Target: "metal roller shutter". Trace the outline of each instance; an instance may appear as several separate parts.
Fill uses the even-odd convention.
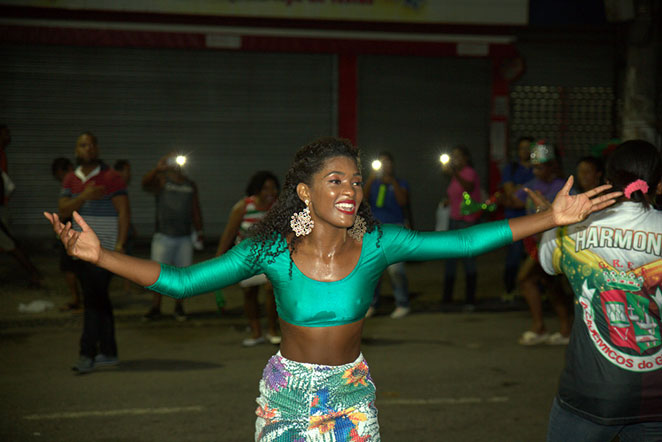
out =
[[[449,152],[455,144],[466,144],[472,152],[475,167],[481,178],[482,187],[487,188],[487,165],[489,134],[490,67],[488,59],[408,57],[364,56],[359,59],[359,143],[368,160],[383,150],[390,151],[395,157],[397,175],[409,181],[412,194],[412,208],[416,229],[431,231],[434,227],[436,206],[445,195],[447,180],[442,175],[438,159],[443,150]]]
[[[593,146],[605,143],[619,132],[618,126],[620,105],[615,88],[616,64],[615,46],[607,44],[578,42],[565,44],[550,42],[541,43],[527,42],[519,43],[518,48],[526,61],[525,74],[511,87],[510,102],[510,128],[511,152],[514,147],[514,141],[521,136],[532,136],[538,139],[544,138],[561,149],[562,165],[566,175],[575,173],[576,162],[582,157],[590,154]]]
[[[117,159],[126,158],[132,163],[133,177],[129,190],[134,222],[143,238],[153,232],[154,198],[139,188],[142,175],[152,168],[161,156],[174,149],[190,155],[187,174],[198,183],[207,236],[215,236],[221,233],[231,207],[241,197],[250,175],[257,170],[268,169],[283,177],[296,149],[315,137],[336,133],[335,57],[327,55],[117,48],[46,46],[5,46],[0,49],[3,61],[0,71],[0,121],[8,125],[12,133],[12,142],[8,149],[10,175],[18,187],[10,203],[15,234],[45,237],[50,234],[40,212],[56,208],[59,186],[50,175],[50,163],[57,156],[73,157],[75,140],[82,131],[91,131],[98,136],[102,158],[111,166]]]

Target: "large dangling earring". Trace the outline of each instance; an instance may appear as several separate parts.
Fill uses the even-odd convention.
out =
[[[309,201],[305,200],[306,206],[303,211],[294,213],[291,218],[290,225],[296,236],[303,236],[307,235],[311,233],[314,226],[314,222],[310,215],[309,205]]]
[[[354,225],[350,228],[349,228],[347,232],[350,237],[359,242],[363,237],[367,230],[367,225],[364,218],[358,215],[357,214]]]

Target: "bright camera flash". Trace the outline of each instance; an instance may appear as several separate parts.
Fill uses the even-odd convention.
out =
[[[379,160],[375,160],[371,163],[373,170],[375,170],[376,171],[381,169],[382,165],[381,161]]]
[[[451,157],[447,154],[442,154],[439,159],[440,163],[445,165],[446,164],[449,162],[450,158]]]
[[[186,156],[182,155],[178,155],[175,160],[176,162],[179,166],[183,166],[186,162],[187,160]]]

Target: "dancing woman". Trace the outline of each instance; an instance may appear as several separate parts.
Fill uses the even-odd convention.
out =
[[[387,266],[399,261],[440,259],[475,255],[557,226],[578,222],[594,211],[609,206],[620,193],[596,196],[610,186],[604,186],[580,195],[568,195],[573,179],[569,179],[549,210],[529,216],[475,226],[467,229],[447,232],[416,232],[392,225],[378,225],[364,201],[358,149],[344,139],[322,138],[300,149],[296,154],[278,201],[249,237],[220,257],[185,268],[177,268],[120,254],[101,248],[95,234],[78,214],[74,215],[79,231],[61,223],[56,214],[45,214],[72,255],[100,266],[149,288],[178,299],[212,291],[264,272],[274,286],[281,325],[282,341],[280,351],[269,360],[260,383],[255,439],[261,441],[380,440],[375,401],[375,388],[360,350],[362,327],[376,283]]]

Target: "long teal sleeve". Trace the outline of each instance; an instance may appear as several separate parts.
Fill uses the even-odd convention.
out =
[[[161,264],[161,270],[158,280],[147,288],[156,292],[164,294],[174,298],[181,299],[208,292],[231,285],[256,274],[262,273],[262,269],[257,266],[251,266],[250,251],[251,241],[244,241],[221,256],[192,266],[182,268]]]
[[[439,232],[418,232],[391,225],[384,225],[383,246],[384,253],[389,264],[401,261],[418,261],[468,257],[475,256],[511,243],[513,239],[511,230],[507,220],[476,225],[465,229]]]
[[[266,262],[261,260],[260,265],[252,266],[253,259],[250,255],[252,240],[245,240],[222,256],[187,268],[179,268],[163,265],[157,282],[148,288],[157,292],[179,299],[207,292],[236,283],[255,274],[266,273],[274,288],[278,310],[281,319],[292,324],[312,327],[340,325],[357,321],[363,317],[371,302],[374,289],[383,272],[390,264],[401,261],[420,260],[433,260],[454,257],[466,257],[476,255],[506,245],[512,241],[512,234],[507,220],[474,226],[467,229],[444,232],[416,232],[392,225],[382,225],[383,236],[376,230],[365,235],[358,263],[349,275],[337,281],[327,282],[317,281],[303,274],[291,260],[283,242],[273,246],[284,251]]]

